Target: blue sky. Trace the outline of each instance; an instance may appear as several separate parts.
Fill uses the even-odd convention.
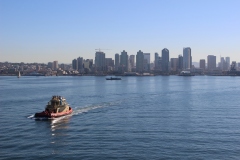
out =
[[[216,55],[219,62],[220,55],[224,57],[229,56],[233,60],[240,62],[240,0],[136,0],[37,0],[0,0],[0,62],[8,61],[11,62],[41,62],[45,63],[56,60],[60,63],[71,63],[72,59],[79,57],[86,59],[95,57],[95,49],[100,48],[106,53],[106,57],[113,58],[115,53],[119,53],[123,50],[127,51],[129,55],[133,54],[136,55],[137,51],[141,50],[145,53],[151,53],[151,61],[153,61],[154,53],[158,52],[160,55],[163,48],[168,48],[170,52],[170,58],[174,58],[183,53],[183,47],[191,47],[192,51],[192,57],[194,62],[199,62],[199,59],[206,59],[208,55]]]

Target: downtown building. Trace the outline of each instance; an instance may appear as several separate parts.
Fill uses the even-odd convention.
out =
[[[78,70],[78,63],[77,59],[73,59],[75,60],[72,60],[72,66],[73,70]]]
[[[185,47],[187,48],[183,48],[183,70],[190,69],[192,68],[192,63],[191,48],[189,47]]]
[[[178,71],[182,71],[183,69],[183,57],[184,56],[180,55],[178,57]]]
[[[212,71],[216,69],[216,56],[212,55],[208,55],[207,58],[207,67],[208,71]]]
[[[169,72],[169,50],[166,48],[165,47],[162,51],[162,71],[165,72]]]
[[[135,66],[135,55],[130,55],[129,60],[129,70],[132,71],[134,70]]]
[[[77,60],[78,70],[80,73],[83,72],[83,57],[78,57]]]
[[[150,53],[143,53],[144,58],[144,62],[143,67],[144,72],[150,72]]]
[[[115,66],[115,71],[119,71],[120,61],[120,56],[117,52],[115,55],[115,64],[114,68]]]
[[[107,71],[113,71],[114,69],[114,60],[111,58],[107,58],[105,59],[106,63]]]
[[[58,68],[58,61],[53,61],[53,70],[55,70],[55,72]]]
[[[95,68],[97,72],[104,72],[108,69],[106,69],[105,58],[105,53],[100,51],[97,51],[95,54]]]
[[[128,59],[128,55],[126,51],[124,49],[121,53],[120,58],[120,62],[121,72],[128,72],[128,63],[129,63]]]
[[[136,58],[136,72],[141,73],[145,72],[144,71],[144,55],[142,51],[140,49],[137,53]]]
[[[178,58],[172,58],[170,59],[171,71],[175,72],[178,71]]]
[[[200,59],[200,63],[199,61],[200,67],[199,65],[200,69],[202,69],[204,72],[206,69],[206,64],[205,59]]]

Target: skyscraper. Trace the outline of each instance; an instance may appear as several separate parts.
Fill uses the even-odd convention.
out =
[[[114,67],[114,60],[111,58],[105,58],[106,62],[106,66]]]
[[[192,65],[191,49],[190,47],[185,47],[187,48],[183,48],[183,69],[191,69]]]
[[[144,73],[143,72],[144,56],[143,53],[140,49],[137,53],[136,58],[136,71],[140,73]]]
[[[95,66],[97,71],[106,71],[105,57],[105,53],[101,52],[102,51],[97,51],[95,54]]]
[[[157,70],[158,70],[158,65],[159,55],[156,51],[155,55],[154,64],[154,69]]]
[[[130,65],[131,69],[134,68],[135,64],[135,55],[130,55],[129,62],[130,60]]]
[[[203,71],[205,70],[206,66],[205,59],[200,59],[200,68],[204,70]]]
[[[53,62],[48,62],[48,66],[46,67],[53,69]]]
[[[149,72],[150,70],[150,53],[145,53],[143,54],[144,56],[144,65],[143,68],[144,66],[144,71]]]
[[[177,71],[178,67],[178,58],[171,58],[170,61],[171,67],[171,71],[175,71],[173,72]]]
[[[58,69],[58,61],[53,61],[53,69],[56,70]]]
[[[180,55],[178,57],[178,70],[181,71],[183,70],[183,57],[184,56]]]
[[[126,51],[124,49],[121,53],[120,60],[120,66],[122,67],[123,71],[128,72],[128,55]]]
[[[77,60],[78,69],[80,72],[83,68],[83,57],[78,57]]]
[[[226,58],[226,65],[228,71],[230,68],[230,57],[226,57],[225,60]]]
[[[118,53],[116,53],[115,56],[115,70],[118,71],[118,68],[120,64],[120,57]]]
[[[168,72],[169,71],[168,67],[169,69],[169,50],[166,48],[165,47],[162,51],[162,71],[164,72]]]
[[[208,55],[207,58],[207,67],[209,71],[216,69],[216,56],[212,55]]]
[[[72,60],[72,67],[74,70],[78,70],[78,65],[77,61],[78,63],[77,59],[73,59],[75,60]]]

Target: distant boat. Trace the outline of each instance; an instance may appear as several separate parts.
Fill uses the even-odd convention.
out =
[[[106,80],[121,80],[121,78],[115,77],[109,77],[111,78],[106,78]]]
[[[20,70],[17,77],[20,78],[21,77]]]
[[[26,76],[43,76],[45,75],[37,72],[32,72],[25,75]]]
[[[195,76],[195,74],[194,74],[189,71],[183,71],[178,75],[181,76]]]

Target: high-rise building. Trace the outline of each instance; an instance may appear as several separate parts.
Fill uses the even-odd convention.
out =
[[[181,71],[183,70],[183,57],[184,56],[180,55],[178,57],[178,70]]]
[[[143,65],[144,68],[145,73],[146,72],[150,72],[150,53],[145,53],[143,54],[144,56],[144,67]]]
[[[164,72],[168,72],[169,70],[169,50],[166,48],[165,47],[162,51],[162,71]]]
[[[212,55],[208,55],[207,58],[207,69],[210,71],[216,69],[216,56]]]
[[[118,68],[120,64],[120,57],[118,53],[116,53],[115,56],[115,70],[118,71]]]
[[[140,73],[143,73],[144,57],[143,53],[140,49],[137,53],[136,58],[136,71]]]
[[[133,68],[135,67],[135,55],[130,55],[129,61],[130,63],[130,67]]]
[[[158,70],[159,66],[158,68],[159,55],[156,51],[155,55],[154,64],[154,69],[157,70]]]
[[[58,61],[53,61],[53,70],[57,70],[58,68]]]
[[[90,71],[91,71],[93,64],[93,59],[87,59],[83,61],[83,67],[85,72],[88,73]]]
[[[200,59],[199,65],[200,63],[200,68],[204,70],[203,71],[207,68],[206,67],[205,59]]]
[[[128,55],[126,51],[124,49],[121,53],[120,58],[120,66],[122,67],[122,71],[127,72],[128,72]]]
[[[93,65],[93,59],[86,59],[85,62],[89,62],[89,69],[92,69]]]
[[[78,70],[78,63],[77,59],[73,59],[75,60],[72,60],[72,67],[74,70]]]
[[[80,72],[83,68],[83,57],[79,57],[77,59],[78,69]]]
[[[64,70],[66,69],[66,65],[62,63],[60,66],[61,69]]]
[[[226,58],[226,65],[228,71],[230,68],[230,57],[226,57],[225,60]]]
[[[187,48],[183,48],[183,69],[191,69],[192,65],[192,62],[191,49],[190,47],[185,47]]]
[[[171,61],[171,71],[175,71],[173,72],[177,71],[178,67],[178,58],[171,58],[170,63]]]
[[[236,61],[232,61],[232,63],[230,67],[230,71],[236,71],[237,69],[237,65]]]
[[[97,51],[95,54],[95,66],[97,71],[106,71],[105,57],[105,53],[100,51]]]
[[[47,67],[51,69],[53,69],[53,62],[48,62],[48,63]]]
[[[106,60],[106,66],[109,67],[107,66],[114,67],[114,60],[111,58],[105,58]]]

